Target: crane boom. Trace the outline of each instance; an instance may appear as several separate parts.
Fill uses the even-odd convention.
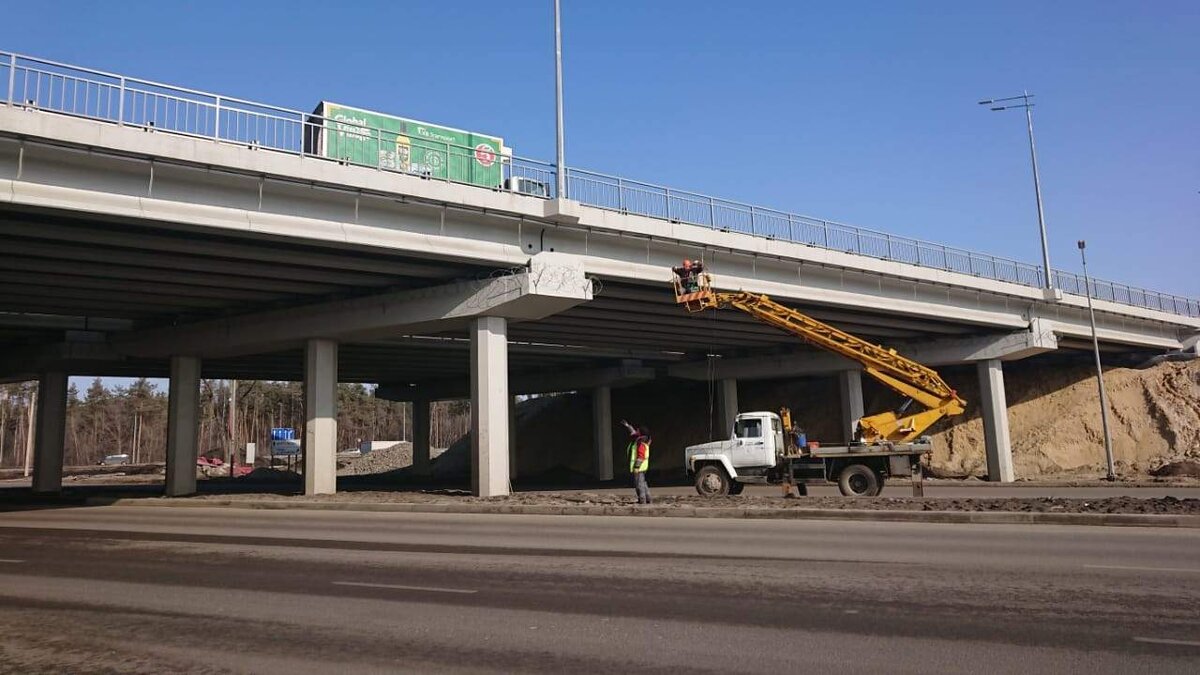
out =
[[[941,417],[962,414],[966,402],[934,370],[899,354],[893,349],[874,344],[771,300],[768,296],[743,291],[729,292],[713,291],[708,273],[693,273],[689,281],[675,277],[676,301],[692,312],[724,308],[737,309],[764,323],[792,334],[813,345],[860,363],[866,373],[906,397],[923,405],[925,410],[907,415],[903,409],[862,417],[858,426],[862,440],[867,443],[913,441]]]

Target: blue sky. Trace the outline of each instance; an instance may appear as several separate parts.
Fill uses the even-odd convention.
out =
[[[1059,268],[1078,270],[1077,238],[1088,238],[1090,269],[1096,276],[1195,297],[1200,295],[1195,261],[1200,208],[1200,4],[1194,0],[1141,2],[845,2],[562,0],[569,164],[1035,262],[1040,258],[1024,121],[1019,112],[992,113],[974,101],[1029,90],[1038,94],[1035,118],[1052,261]],[[550,0],[403,2],[206,2],[11,2],[0,13],[0,48],[294,108],[328,99],[503,136],[519,155],[550,159],[554,155]]]

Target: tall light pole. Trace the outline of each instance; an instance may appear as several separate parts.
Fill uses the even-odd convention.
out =
[[[556,94],[556,128],[557,140],[556,163],[556,198],[567,198],[567,187],[565,163],[563,103],[562,66],[560,0],[553,0],[554,20],[555,60]]]
[[[1023,95],[978,101],[980,105],[992,105],[991,111],[1000,111],[1023,108],[1027,116],[1027,124],[1037,208],[1042,250],[1044,274],[1044,288],[1048,290],[1053,288],[1052,275],[1050,264],[1039,177],[1036,154],[1031,109],[1035,105],[1029,101],[1034,95],[1024,91]],[[1020,103],[1008,103],[1020,100]],[[998,103],[1004,105],[993,105]]]
[[[1108,406],[1098,343],[1095,318],[1092,301],[1091,285],[1086,266],[1085,240],[1079,240],[1077,244],[1080,251],[1085,284],[1085,293],[1087,297],[1094,353],[1097,375],[1107,468],[1107,480],[1111,481],[1115,480],[1114,462],[1111,437],[1108,416]]]

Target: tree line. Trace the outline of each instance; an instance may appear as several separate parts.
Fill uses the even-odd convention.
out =
[[[105,455],[127,453],[133,463],[164,462],[166,449],[168,396],[166,391],[143,377],[125,386],[108,387],[97,377],[82,395],[73,382],[68,389],[64,463],[69,466],[97,464]],[[268,453],[272,427],[294,428],[297,438],[303,438],[305,417],[301,382],[201,380],[199,450],[204,455],[226,458],[232,449],[237,449],[239,460],[246,442],[256,443],[260,457]],[[370,440],[412,440],[412,405],[375,398],[372,388],[361,384],[338,384],[338,448],[348,449]],[[0,468],[23,467],[36,417],[37,382],[0,385]],[[446,447],[468,432],[470,425],[470,401],[441,401],[431,404],[430,431],[432,447]]]

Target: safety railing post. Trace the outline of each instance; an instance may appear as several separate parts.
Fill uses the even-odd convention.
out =
[[[666,217],[669,222],[672,219],[671,208],[671,196],[669,188],[664,188],[665,201],[666,207]]]
[[[118,115],[118,121],[119,125],[124,125],[125,121],[125,114],[124,116],[125,106],[126,82],[124,77],[119,78]]]
[[[891,260],[894,259],[893,255],[892,240],[891,236],[885,236],[886,245],[887,249],[887,259]]]
[[[215,97],[214,114],[214,140],[220,140],[220,129],[221,107],[221,97]]]
[[[792,216],[788,213],[788,240],[794,243],[797,242],[794,229],[794,221]]]
[[[617,181],[618,203],[618,208],[621,213],[626,213],[625,198],[625,191],[623,179],[618,177]]]
[[[7,96],[7,101],[10,106],[14,105],[15,85],[15,80],[17,61],[15,53],[10,54],[9,65],[8,91]]]
[[[823,242],[824,248],[828,249],[830,247],[829,226],[828,221],[822,221],[823,231]]]
[[[716,229],[717,225],[715,213],[715,200],[709,196],[708,201],[710,216],[710,225],[711,229]]]
[[[755,213],[755,207],[750,205],[750,231],[751,235],[756,234]]]
[[[446,141],[446,152],[445,171],[446,175],[445,178],[446,182],[450,182],[450,143]],[[378,165],[378,158],[377,163]]]

